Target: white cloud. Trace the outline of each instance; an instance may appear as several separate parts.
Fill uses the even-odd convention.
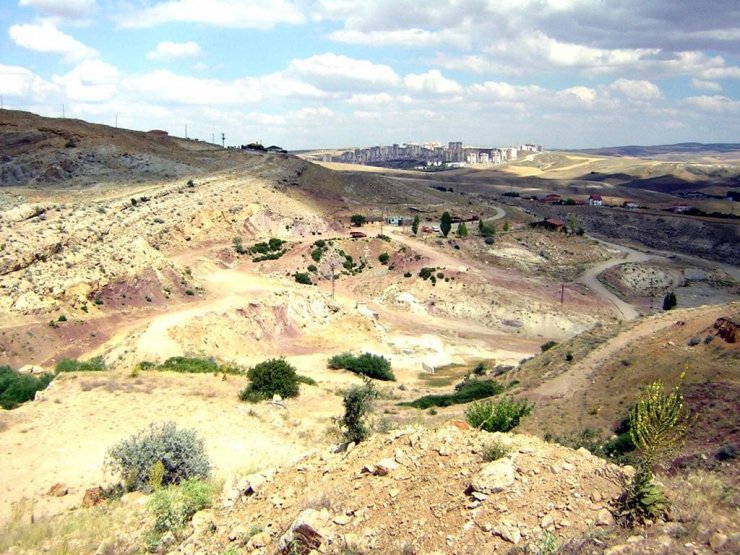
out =
[[[566,100],[575,100],[580,103],[588,105],[594,103],[597,99],[597,93],[594,89],[582,86],[574,86],[558,91],[557,96]]]
[[[400,78],[390,66],[373,63],[367,60],[359,60],[331,53],[325,53],[307,58],[294,60],[290,63],[289,72],[297,75],[304,79],[328,90],[343,90],[348,87],[367,86],[379,87],[394,86],[400,82]]]
[[[63,76],[54,76],[52,81],[64,88],[68,100],[97,103],[112,99],[118,92],[119,72],[114,66],[99,60],[85,60]]]
[[[691,86],[696,89],[716,91],[720,91],[722,88],[720,84],[712,81],[703,80],[692,78],[691,82]]]
[[[404,83],[409,90],[416,92],[424,92],[441,95],[461,93],[463,89],[458,83],[443,76],[439,70],[434,69],[422,74],[409,74],[405,76]]]
[[[611,84],[610,89],[632,100],[643,101],[660,99],[662,96],[660,89],[653,82],[641,80],[618,79]]]
[[[388,45],[405,46],[417,48],[443,45],[447,44],[465,48],[469,47],[470,41],[466,35],[451,31],[444,30],[438,31],[432,31],[416,28],[407,29],[375,31],[364,31],[349,29],[340,30],[330,33],[329,38],[337,42],[374,46]]]
[[[30,99],[34,101],[38,101],[46,97],[49,93],[56,92],[56,87],[50,83],[26,68],[18,66],[0,65],[0,93],[7,97],[18,97],[26,100]]]
[[[17,45],[37,52],[61,54],[65,60],[70,62],[97,57],[98,52],[59,30],[53,25],[47,21],[36,24],[21,24],[11,26],[8,32],[9,36]]]
[[[201,51],[200,47],[197,42],[191,41],[180,43],[165,41],[159,43],[154,50],[146,54],[147,59],[159,61],[168,61],[191,58],[197,57]]]
[[[128,93],[158,101],[170,102],[184,104],[235,104],[246,101],[256,101],[260,98],[257,93],[237,84],[217,80],[203,79],[179,75],[165,70],[158,70],[127,79],[124,84]]]
[[[735,100],[719,95],[715,95],[713,96],[701,96],[689,97],[685,99],[685,102],[694,107],[705,111],[721,113],[733,113],[740,112],[740,101]]]
[[[89,17],[96,7],[96,0],[20,0],[19,5],[23,7],[33,7],[55,16],[71,18]]]
[[[239,28],[270,29],[280,23],[299,24],[305,22],[305,17],[296,2],[288,0],[168,0],[154,5],[146,4],[143,9],[132,7],[128,13],[118,16],[118,22],[122,27],[143,28],[174,22],[182,22],[211,25],[220,27]]]

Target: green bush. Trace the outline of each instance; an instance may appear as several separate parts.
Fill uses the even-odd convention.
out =
[[[390,258],[388,253],[384,252],[385,253],[381,253],[378,258],[379,262],[384,265],[388,263],[389,259]]]
[[[545,352],[551,349],[557,345],[558,344],[556,341],[550,340],[540,346],[541,352]]]
[[[379,234],[375,237],[377,238],[384,241],[389,242],[391,242],[391,238],[388,236],[384,234]]]
[[[183,373],[218,373],[219,369],[219,365],[212,359],[183,357],[179,356],[169,358],[156,368],[163,371],[169,371]]]
[[[652,472],[647,468],[643,466],[638,468],[631,482],[627,486],[619,501],[619,512],[620,520],[627,525],[644,524],[666,519],[670,508],[670,504],[661,486],[655,482]]]
[[[316,381],[312,378],[308,376],[298,374],[297,379],[298,383],[299,383],[312,386],[316,386],[318,385]]]
[[[387,381],[395,381],[396,379],[391,369],[391,364],[389,360],[379,355],[375,355],[370,353],[364,353],[358,356],[345,352],[330,358],[328,362],[328,367],[332,369],[346,369],[352,372],[366,376],[370,378]]]
[[[348,389],[343,396],[343,404],[345,411],[341,423],[345,430],[343,436],[345,441],[358,443],[366,439],[370,433],[365,423],[366,414],[372,410],[372,403],[378,394],[371,381],[366,381],[362,386],[355,385]]]
[[[311,258],[316,262],[320,262],[322,256],[324,251],[324,247],[317,247],[317,248],[311,251]]]
[[[493,396],[500,393],[505,389],[502,385],[494,381],[465,380],[461,385],[453,394],[427,395],[407,403],[400,403],[401,406],[411,406],[422,410],[431,407],[445,407],[459,404],[463,404]]]
[[[308,271],[314,273],[316,273],[318,270],[317,266],[313,264],[310,264],[307,268]]]
[[[195,513],[212,505],[213,489],[208,483],[196,478],[184,480],[180,485],[157,489],[146,504],[154,517],[154,530],[159,533],[176,532],[185,527]]]
[[[429,279],[429,278],[433,277],[433,274],[436,269],[437,268],[423,267],[419,272],[418,276],[425,280]]]
[[[105,371],[106,369],[105,364],[102,357],[98,356],[90,359],[87,361],[80,361],[72,359],[62,359],[56,364],[55,369],[56,373],[69,372]]]
[[[312,285],[312,281],[310,275],[307,273],[299,272],[295,272],[293,277],[297,283],[302,284],[308,285]]]
[[[20,373],[8,366],[0,366],[0,407],[7,410],[13,409],[25,402],[33,400],[37,391],[45,389],[53,379],[53,375],[49,373],[45,373],[39,376]]]
[[[471,427],[477,428],[489,432],[508,432],[517,426],[522,418],[531,413],[532,407],[526,399],[515,401],[509,397],[505,397],[496,403],[492,401],[484,401],[473,403],[465,412],[466,420]]]
[[[674,292],[668,292],[664,298],[663,305],[663,310],[666,311],[673,309],[677,306],[677,298]]]
[[[112,447],[108,452],[105,466],[121,477],[127,489],[147,492],[151,491],[150,473],[156,463],[161,462],[165,468],[161,482],[163,486],[180,483],[190,478],[208,478],[212,466],[206,454],[203,440],[197,437],[193,430],[179,429],[173,421],[165,423],[154,424]]]
[[[277,394],[283,398],[296,397],[299,393],[299,381],[295,368],[283,358],[271,359],[262,362],[249,369],[248,374],[251,383],[240,392],[240,399],[245,401],[254,402],[271,398]]]

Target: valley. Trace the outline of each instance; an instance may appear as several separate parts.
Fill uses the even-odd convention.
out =
[[[593,524],[617,492],[618,466],[532,437],[556,440],[577,449],[577,436],[587,427],[603,442],[614,434],[643,385],[660,378],[672,387],[685,370],[686,402],[701,412],[681,455],[701,469],[724,445],[739,447],[736,393],[740,392],[740,343],[719,336],[714,324],[723,317],[740,323],[740,240],[738,219],[660,212],[677,200],[673,190],[622,185],[590,174],[616,175],[631,170],[636,181],[658,170],[720,194],[737,187],[740,160],[722,159],[718,178],[707,169],[692,173],[678,162],[547,152],[501,170],[458,170],[431,175],[332,165],[330,169],[287,155],[225,149],[183,140],[0,109],[0,364],[27,372],[52,371],[61,360],[103,358],[105,371],[60,373],[34,400],[11,410],[0,409],[0,525],[23,520],[45,521],[79,507],[88,488],[110,484],[112,478],[103,464],[108,448],[151,423],[172,420],[205,438],[215,477],[227,486],[240,478],[277,468],[285,500],[294,495],[302,471],[293,467],[305,459],[307,471],[322,476],[338,470],[344,459],[326,453],[342,440],[338,422],[345,388],[362,383],[358,375],[328,367],[330,356],[349,351],[368,352],[389,358],[397,382],[380,382],[372,426],[379,432],[366,449],[347,453],[346,464],[360,468],[369,459],[396,456],[402,466],[415,467],[387,445],[402,443],[426,473],[438,465],[419,444],[432,443],[441,458],[444,445],[456,445],[446,482],[461,485],[484,432],[469,430],[472,440],[449,423],[465,421],[464,404],[425,410],[398,405],[432,393],[447,393],[480,364],[508,393],[536,404],[532,416],[506,441],[519,449],[524,478],[539,484],[537,474],[582,464],[577,501],[558,507],[557,495],[545,490],[517,490],[521,496],[550,495],[552,508],[527,512],[531,507],[519,500],[512,512],[533,533],[548,530],[566,538],[569,528],[585,535],[588,527],[568,511],[588,511]],[[245,374],[181,374],[147,369],[175,356],[209,358],[244,370],[265,360],[284,356],[297,370],[317,383],[300,385],[300,396],[256,405],[239,401],[238,392],[249,383]],[[468,509],[457,497],[444,509],[455,516],[438,542],[419,541],[424,553],[474,540],[504,548],[507,540],[474,527],[474,534],[461,514]],[[390,224],[385,218],[419,216],[421,226],[439,225],[443,213],[478,218],[496,228],[491,238],[479,233],[478,220],[467,221],[467,235],[455,223],[447,237]],[[600,192],[614,207],[551,205],[526,198],[559,193],[564,199]],[[358,543],[374,537],[379,550],[401,549],[402,540],[378,539],[358,524],[381,503],[350,513]],[[273,503],[255,509],[282,531],[292,520],[291,504]],[[221,524],[219,535],[201,540],[214,554],[227,549],[230,521]],[[575,219],[571,232],[549,231],[531,224],[550,218]],[[697,200],[697,208],[734,215],[731,201]],[[632,213],[617,206],[631,198],[647,208]],[[664,296],[675,291],[678,307],[662,311]],[[557,524],[540,526],[546,512],[558,512]],[[736,462],[724,470],[730,484],[736,486]],[[351,217],[360,213],[371,222],[352,226]],[[67,493],[61,497],[47,493],[61,482]],[[363,494],[388,496],[358,482]],[[353,486],[340,480],[337,491],[348,492]],[[79,545],[79,552],[95,552],[97,546]],[[417,532],[429,524],[408,523]],[[560,476],[557,491],[569,489]],[[438,496],[431,484],[418,486]],[[393,505],[398,512],[419,510]]]

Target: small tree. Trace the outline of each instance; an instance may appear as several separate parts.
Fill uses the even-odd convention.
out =
[[[385,252],[379,255],[378,259],[381,264],[385,265],[388,263],[389,259],[389,254]]]
[[[373,401],[378,395],[377,391],[373,385],[369,380],[365,379],[362,386],[354,385],[343,394],[344,415],[341,420],[341,424],[345,428],[344,435],[345,441],[358,443],[368,438],[369,432],[365,424],[366,414],[372,410]]]
[[[418,233],[420,223],[420,219],[418,215],[415,215],[411,228],[412,231],[414,235],[417,235]]]
[[[465,222],[460,222],[457,229],[457,235],[460,237],[466,237],[468,234],[467,226],[466,226]]]
[[[445,238],[447,237],[451,229],[452,224],[452,220],[451,215],[446,210],[442,215],[440,225],[440,230]]]
[[[508,221],[503,223],[503,230],[504,232],[508,232],[510,228],[510,225]]]
[[[298,377],[295,368],[283,358],[278,359],[270,359],[260,363],[249,369],[248,374],[250,385],[240,392],[240,399],[254,402],[269,398],[276,394],[284,398],[299,396]]]
[[[367,221],[365,216],[360,214],[353,214],[350,219],[350,220],[353,225],[357,227],[361,227]]]
[[[654,466],[676,452],[682,443],[688,429],[690,417],[678,385],[670,393],[666,394],[662,382],[656,381],[646,387],[637,403],[630,411],[630,437],[641,453],[642,457],[631,483],[627,485],[620,500],[622,508],[621,517],[631,524],[658,520],[666,517],[670,508],[670,503],[660,485],[655,482],[653,471]]]
[[[674,292],[670,292],[664,297],[663,304],[663,310],[666,311],[673,309],[677,306],[677,300],[676,296]]]

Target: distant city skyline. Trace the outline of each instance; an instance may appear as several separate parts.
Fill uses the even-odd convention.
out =
[[[4,108],[27,110],[46,116],[63,116],[139,130],[162,129],[174,135],[196,138],[236,145],[260,140],[292,150],[391,144],[406,136],[428,143],[440,137],[465,137],[468,144],[485,144],[493,137],[502,144],[541,143],[555,149],[690,142],[738,142],[740,133],[740,4],[735,0],[622,0],[613,3],[600,0],[441,0],[430,4],[406,0],[160,0],[8,0],[0,3],[0,95]]]

